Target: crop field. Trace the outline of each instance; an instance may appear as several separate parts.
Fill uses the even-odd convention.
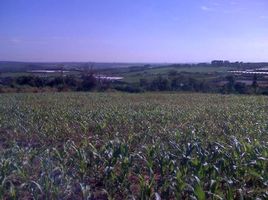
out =
[[[249,96],[206,94],[151,93],[137,94],[109,93],[46,93],[41,94],[1,94],[0,99],[0,199],[158,199],[196,199],[200,200],[209,199],[268,199],[268,98],[263,96]]]

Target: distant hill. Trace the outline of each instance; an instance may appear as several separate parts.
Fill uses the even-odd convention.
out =
[[[33,62],[24,62],[4,61],[0,61],[0,72],[23,72],[31,70],[35,70],[54,69],[61,69],[62,67],[67,70],[82,70],[86,67],[91,67],[91,66],[95,69],[100,69],[119,68],[125,68],[133,66],[144,66],[149,64],[147,63],[101,63],[81,62],[49,62],[45,63]],[[148,65],[157,66],[162,66],[166,64],[150,64]]]
[[[4,61],[0,61],[0,72],[24,72],[30,70],[44,69],[48,69],[55,68],[56,66],[55,64],[49,63],[38,63],[22,62]]]
[[[221,61],[212,61],[212,63],[194,63],[196,64],[186,63],[171,64],[163,63],[111,63],[89,62],[26,62],[4,61],[0,61],[0,73],[7,72],[24,72],[32,70],[59,70],[63,68],[65,70],[75,70],[80,71],[86,69],[84,68],[89,68],[93,67],[94,70],[99,70],[127,68],[131,67],[132,70],[140,68],[144,69],[144,68],[153,68],[174,67],[178,68],[183,67],[204,67],[204,66],[217,68],[220,67],[229,67],[241,69],[252,69],[266,67],[268,66],[267,62],[252,63],[234,62],[233,63],[229,62],[225,63]]]

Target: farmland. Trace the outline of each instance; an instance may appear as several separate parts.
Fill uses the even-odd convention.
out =
[[[115,93],[78,93],[0,94],[0,199],[134,199],[257,199],[268,199],[268,98],[264,96],[222,95],[216,94],[178,93],[149,93],[137,94]]]
[[[23,93],[31,92],[80,91],[115,91],[137,93],[148,91],[172,91],[214,93],[218,93],[227,94],[231,93],[236,94],[257,94],[268,95],[268,78],[265,71],[267,63],[249,63],[222,61],[219,60],[208,63],[155,64],[115,63],[26,63],[0,62],[0,93],[12,93],[16,92]]]
[[[128,83],[137,83],[142,78],[151,79],[155,78],[160,75],[166,77],[167,77],[170,71],[174,71],[178,73],[189,73],[193,75],[195,73],[203,74],[203,78],[209,79],[208,73],[215,74],[226,75],[228,71],[232,69],[231,67],[222,67],[200,66],[183,66],[179,67],[170,65],[172,66],[145,67],[120,68],[108,69],[100,70],[100,72],[106,73],[110,75],[116,76],[120,76],[125,77],[124,81]]]

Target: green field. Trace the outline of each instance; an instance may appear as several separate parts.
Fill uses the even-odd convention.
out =
[[[174,70],[178,72],[182,72],[197,73],[203,73],[220,72],[226,72],[230,70],[230,67],[215,67],[199,66],[195,66],[193,67],[163,67],[153,68],[145,70],[146,72],[157,73],[166,73],[171,70]]]
[[[233,69],[229,67],[215,67],[205,66],[183,67],[164,66],[162,66],[164,67],[154,67],[150,68],[146,67],[135,70],[131,68],[111,69],[104,71],[103,72],[110,75],[124,77],[124,81],[128,83],[138,83],[140,79],[146,79],[151,80],[155,78],[160,75],[164,77],[167,77],[170,71],[175,71],[179,73],[192,73],[194,77],[202,76],[202,79],[208,79],[210,78],[212,73],[217,73],[221,75],[221,76],[226,75],[229,70]],[[193,73],[200,73],[199,75]]]
[[[0,199],[161,199],[222,199],[268,199],[268,98],[263,96],[247,96],[204,94],[152,93],[138,94],[109,93],[45,93],[41,94],[0,94]]]

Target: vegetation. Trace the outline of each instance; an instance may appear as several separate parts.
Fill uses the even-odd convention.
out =
[[[246,94],[268,94],[268,88],[267,86],[268,82],[263,86],[258,84],[258,79],[256,75],[252,76],[251,80],[247,80],[250,84],[245,83],[235,77],[230,75],[214,77],[214,74],[210,75],[197,73],[179,73],[174,70],[169,71],[167,76],[158,75],[151,79],[145,78],[140,78],[138,82],[130,83],[123,81],[113,80],[115,81],[96,78],[93,73],[85,73],[80,75],[54,76],[50,77],[30,76],[7,77],[0,79],[0,93],[15,92],[26,92],[69,91],[102,91],[113,90],[136,93],[147,91],[172,91],[214,93],[222,93],[227,94],[231,93]]]
[[[28,66],[33,69],[45,69],[46,64],[51,73],[39,72],[32,73],[23,70],[15,73],[7,72],[2,69],[3,73],[0,76],[0,93],[15,92],[22,92],[75,91],[115,91],[113,90],[135,93],[147,91],[178,91],[187,92],[220,93],[227,94],[231,93],[240,94],[268,94],[268,80],[265,74],[232,74],[227,71],[233,70],[237,71],[246,70],[256,70],[267,65],[267,63],[248,63],[236,62],[232,63],[228,61],[215,60],[210,63],[186,64],[160,65],[150,65],[126,67],[112,67],[113,65],[106,64],[107,68],[94,68],[95,64],[77,63],[69,63],[54,65],[47,63],[32,65]],[[104,79],[107,77],[122,77],[122,80],[118,80]]]
[[[268,193],[268,109],[267,104],[268,98],[263,96],[246,96],[203,94],[150,93],[140,94],[102,93],[44,93],[40,94],[0,94],[0,199],[145,199],[268,199]]]

